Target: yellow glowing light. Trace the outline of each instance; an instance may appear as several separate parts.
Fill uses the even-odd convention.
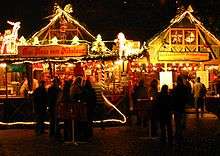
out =
[[[119,45],[119,53],[120,59],[123,55],[123,53],[125,49],[125,44],[126,40],[125,35],[121,32],[120,32],[117,37],[117,41]]]
[[[172,71],[167,71],[169,72],[161,72],[159,73],[160,81],[160,87],[161,89],[164,84],[168,85],[168,86],[171,90],[173,87],[173,78]]]
[[[19,40],[21,46],[22,45],[27,45],[27,42],[25,38],[24,37],[23,35]]]
[[[116,61],[115,62],[116,65],[121,65],[123,62],[123,60],[121,59]]]
[[[71,4],[67,4],[64,8],[65,9],[61,9],[61,7],[57,5],[55,9],[56,9],[55,14],[51,16],[47,17],[50,18],[50,23],[39,31],[35,33],[32,37],[33,39],[36,36],[40,36],[52,26],[57,20],[63,18],[61,17],[65,17],[68,22],[73,23],[85,32],[91,37],[94,39],[96,38],[90,33],[90,32],[86,30],[86,28],[81,25],[80,24],[80,23],[73,18],[70,14],[72,12],[72,8]]]
[[[53,40],[51,40],[53,45],[57,45],[58,44],[58,40],[56,36],[51,39]]]
[[[91,51],[100,52],[98,53],[102,52],[106,52],[108,49],[105,44],[102,40],[102,38],[100,34],[98,34],[96,39],[92,44],[92,46]]]
[[[0,122],[0,125],[9,125],[7,126],[14,125],[20,125],[18,124],[29,125],[36,124],[36,122],[14,122],[10,123]]]
[[[7,23],[13,26],[12,31],[11,30],[9,31],[5,31],[5,32],[2,43],[1,49],[1,53],[4,53],[5,50],[7,53],[15,53],[17,50],[17,45],[18,31],[20,28],[20,24],[22,23],[18,22],[15,22],[7,21]]]
[[[43,63],[45,64],[42,64],[44,70],[47,70],[49,68],[49,64],[47,63]]]
[[[35,38],[34,36],[33,43],[31,44],[35,45],[39,45],[39,40],[37,36]]]
[[[188,68],[191,72],[192,68],[192,67],[188,67]]]
[[[77,65],[70,63],[69,64],[68,62],[67,67],[75,67]]]
[[[7,66],[6,63],[1,63],[0,66],[1,68],[5,68]]]
[[[95,66],[100,69],[102,67],[100,66],[102,65],[98,64]]]
[[[74,45],[78,45],[79,44],[79,40],[78,36],[74,36],[74,38],[72,40],[71,44]]]

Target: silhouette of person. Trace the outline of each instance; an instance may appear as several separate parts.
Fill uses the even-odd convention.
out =
[[[48,95],[47,97],[47,92],[45,86],[45,81],[41,80],[38,89],[37,87],[33,93],[33,96],[34,108],[36,116],[36,128],[35,130],[37,135],[39,135],[43,133],[44,133],[45,127],[44,122],[46,118],[46,113],[48,98],[47,100]]]
[[[160,125],[161,134],[160,137],[162,142],[165,143],[168,136],[168,142],[172,144],[173,138],[172,121],[172,116],[171,101],[171,97],[168,92],[168,87],[167,85],[163,85],[161,89],[161,91],[158,97],[158,102],[157,104],[159,117]]]
[[[29,91],[28,84],[28,79],[25,77],[21,87],[20,90],[20,95],[26,98],[27,96],[28,98],[28,89]]]
[[[96,93],[92,86],[91,82],[89,81],[91,80],[86,80],[85,85],[83,89],[84,100],[85,100],[87,106],[87,110],[88,126],[87,137],[89,138],[93,136],[92,127],[92,122],[94,118],[94,111],[96,104],[97,100],[96,97]]]
[[[76,78],[71,88],[71,99],[72,105],[76,105],[78,110],[76,110],[77,112],[73,111],[78,114],[77,115],[76,119],[74,119],[74,134],[71,135],[74,135],[76,140],[79,141],[86,141],[85,138],[85,129],[86,121],[85,123],[86,117],[85,115],[88,115],[85,113],[84,115],[85,110],[84,109],[84,103],[85,101],[83,93],[83,80],[81,76],[80,76]]]
[[[71,103],[70,90],[72,82],[71,80],[66,80],[64,81],[63,94],[63,98],[62,96],[63,100],[62,98],[64,105],[64,113],[67,113],[69,111],[69,107]],[[65,116],[64,121],[64,141],[72,141],[72,121],[70,117],[69,116]]]
[[[151,126],[152,136],[158,136],[158,123],[159,125],[158,116],[158,110],[157,106],[158,96],[158,81],[155,79],[154,78],[151,82],[149,91],[149,95],[151,99],[152,108],[151,121]]]
[[[54,137],[56,138],[60,137],[60,133],[58,117],[58,113],[57,109],[58,105],[61,100],[62,95],[62,91],[60,87],[59,88],[60,80],[56,77],[55,77],[52,82],[52,84],[48,89],[48,100],[49,112],[50,124],[49,133],[50,137]]]
[[[144,120],[141,114],[142,114],[142,110],[139,109],[141,108],[139,108],[142,101],[140,100],[146,99],[148,98],[147,91],[147,89],[144,84],[144,80],[140,80],[138,85],[135,89],[133,94],[134,98],[133,96],[134,102],[134,110],[136,111],[137,119],[137,125],[141,125],[142,123],[141,124],[142,119]],[[143,124],[145,124],[145,121],[143,121]]]
[[[196,109],[197,117],[199,117],[199,109],[201,109],[201,115],[203,115],[204,111],[204,107],[206,92],[207,92],[206,88],[204,84],[200,82],[200,77],[197,77],[196,82],[194,86],[194,90],[193,88],[194,92],[195,104]]]
[[[183,130],[185,127],[185,105],[187,104],[188,100],[188,89],[186,85],[184,85],[183,80],[184,79],[180,76],[178,76],[177,79],[177,85],[174,87],[173,92],[172,98],[173,100],[173,106],[172,106],[174,111],[175,129],[175,136],[176,142],[181,142],[183,138]]]

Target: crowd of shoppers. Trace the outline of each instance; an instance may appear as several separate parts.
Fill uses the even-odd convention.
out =
[[[63,141],[73,141],[73,134],[76,141],[88,141],[88,139],[92,137],[93,134],[92,129],[93,111],[96,104],[96,95],[95,91],[92,86],[90,80],[83,80],[82,77],[78,77],[74,80],[65,80],[62,88],[61,86],[61,82],[57,76],[52,81],[50,86],[47,90],[45,86],[45,81],[40,81],[40,85],[36,89],[33,94],[33,99],[36,116],[36,134],[39,135],[44,133],[45,127],[44,122],[47,118],[47,114],[50,123],[49,126],[49,137],[61,140],[63,136]],[[64,121],[64,126],[60,126],[60,120]],[[63,127],[63,135],[62,135],[61,131],[61,127]],[[73,125],[71,124],[74,119],[75,124]],[[79,109],[78,111],[72,109]],[[60,111],[62,107],[62,113]]]
[[[145,86],[143,80],[140,81],[139,86],[137,86],[133,93],[133,99],[134,107],[138,107],[139,103],[138,103],[137,99],[142,97],[151,99],[146,103],[146,107],[151,106],[151,111],[145,112],[152,115],[147,119],[150,121],[151,130],[150,128],[152,137],[156,136],[160,137],[162,143],[167,142],[171,144],[175,141],[177,144],[183,140],[183,133],[185,126],[186,106],[194,103],[195,105],[197,115],[201,112],[202,115],[204,112],[204,105],[205,101],[206,89],[204,84],[200,82],[200,77],[196,77],[196,83],[191,83],[187,77],[182,76],[178,76],[176,83],[173,88],[174,89],[169,89],[166,84],[162,86],[160,91],[158,91],[158,83],[156,79],[152,80],[150,84],[149,89]],[[137,121],[141,120],[138,116]],[[143,88],[140,90],[137,88]],[[138,115],[138,111],[136,114]]]
[[[61,88],[61,82],[58,77],[54,78],[49,88],[47,90],[45,86],[45,81],[40,81],[39,85],[35,90],[33,94],[34,109],[36,114],[36,134],[39,135],[44,133],[45,127],[44,122],[48,115],[50,123],[49,128],[49,136],[55,138],[61,138],[62,134],[61,133],[59,110],[61,105],[67,116],[62,117],[62,121],[64,121],[63,137],[64,141],[72,141],[74,134],[74,138],[79,141],[86,141],[93,136],[92,126],[92,122],[94,118],[94,110],[97,104],[96,93],[92,86],[90,80],[83,80],[80,76],[75,78],[75,80],[65,80]],[[143,126],[147,126],[147,120],[151,127],[151,136],[160,136],[161,142],[173,144],[174,140],[177,143],[183,141],[183,133],[185,126],[185,109],[187,104],[194,102],[197,114],[204,114],[204,107],[206,91],[205,85],[201,83],[199,77],[196,78],[196,82],[192,84],[189,80],[182,76],[179,76],[172,90],[166,85],[163,85],[159,92],[158,88],[159,84],[158,80],[154,79],[151,82],[149,88],[146,87],[144,80],[139,80],[138,86],[134,87],[134,91],[132,95],[134,110],[139,110],[138,105],[144,102],[148,107],[147,112],[143,113],[143,110],[136,112],[138,126],[143,121]],[[73,109],[81,107],[79,106],[84,106],[81,108],[87,108],[77,112]],[[75,121],[73,126],[73,117]],[[75,132],[72,131],[73,127]],[[70,115],[68,115],[69,111]]]

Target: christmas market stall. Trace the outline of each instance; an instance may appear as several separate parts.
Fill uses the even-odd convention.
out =
[[[2,86],[2,105],[4,106],[3,113],[3,119],[8,122],[29,120],[34,121],[30,116],[33,116],[33,106],[31,102],[31,95],[38,85],[39,80],[45,80],[48,88],[51,83],[51,79],[55,77],[59,77],[61,81],[61,88],[63,85],[64,80],[74,79],[79,76],[83,77],[83,79],[90,79],[92,82],[95,88],[101,88],[100,97],[99,103],[108,103],[108,109],[115,106],[105,96],[111,94],[106,88],[113,88],[108,86],[114,86],[114,93],[117,89],[117,94],[121,93],[121,87],[116,86],[116,84],[121,86],[119,81],[121,77],[119,69],[114,68],[114,60],[117,60],[118,56],[118,50],[111,51],[105,46],[105,42],[102,39],[101,35],[94,36],[84,27],[69,14],[72,13],[72,6],[67,4],[63,10],[59,6],[55,6],[54,14],[48,17],[50,21],[47,25],[33,35],[31,38],[27,40],[22,36],[19,40],[18,37],[15,42],[5,45],[4,49],[8,49],[2,51],[2,74],[4,75],[1,80]],[[27,104],[32,108],[29,108],[21,101],[14,105],[14,98],[18,98],[23,100],[28,100]],[[114,85],[109,85],[110,76],[111,77],[114,82]],[[15,47],[13,52],[9,52],[11,44]],[[107,91],[104,96],[103,90]],[[28,111],[22,112],[27,108]],[[21,23],[18,22],[16,26]],[[126,121],[125,117],[123,116],[124,120]],[[27,114],[31,114],[28,117]]]
[[[3,117],[5,121],[14,121],[33,120],[27,114],[33,114],[33,109],[31,100],[31,95],[38,85],[39,80],[45,80],[48,86],[49,84],[50,86],[51,80],[54,76],[58,76],[63,79],[72,76],[79,75],[83,75],[81,64],[71,64],[74,62],[78,62],[83,58],[87,58],[89,49],[89,40],[91,41],[96,38],[90,33],[71,16],[72,8],[71,5],[66,5],[64,9],[62,9],[57,5],[54,13],[50,18],[50,23],[36,33],[27,41],[24,37],[18,38],[18,30],[20,27],[20,22],[12,23],[14,22],[7,22],[13,26],[12,33],[6,33],[2,40],[1,53],[1,67],[2,72],[0,93],[2,93]],[[25,112],[24,113],[24,108],[28,108],[24,104],[27,99],[29,104],[32,108]],[[15,105],[15,99],[20,99]]]
[[[165,82],[172,89],[178,75],[183,75],[189,80],[194,80],[197,76],[201,77],[201,80],[206,86],[209,90],[208,93],[212,93],[214,88],[210,85],[214,80],[215,74],[219,73],[219,62],[214,60],[216,60],[220,57],[220,41],[211,33],[204,27],[203,23],[196,18],[193,14],[193,10],[190,5],[187,9],[183,8],[179,8],[175,17],[170,21],[170,25],[164,30],[156,35],[151,39],[147,42],[146,46],[150,56],[150,64],[146,67],[150,68],[150,66],[161,69],[161,72],[158,72],[158,79],[161,87]],[[205,63],[209,61],[213,62],[212,66]],[[213,72],[212,68],[215,68],[215,73]]]
[[[0,62],[0,110],[0,116],[1,120],[8,121],[12,121],[15,119],[19,120],[22,119],[26,120],[25,116],[29,118],[29,119],[33,119],[33,108],[31,102],[31,100],[27,98],[23,98],[29,93],[25,92],[28,90],[28,83],[26,79],[24,79],[25,75],[27,75],[27,70],[28,66],[25,65],[27,64],[12,64],[17,61],[21,61],[22,59],[17,57],[17,46],[22,43],[25,39],[22,37],[18,38],[18,32],[20,28],[21,23],[17,22],[7,21],[10,27],[6,30],[5,31],[1,37],[0,41],[1,45]],[[20,93],[22,89],[22,97]],[[20,112],[19,114],[17,113]]]
[[[157,72],[157,78],[159,81],[160,85],[159,89],[164,83],[168,85],[171,90],[176,82],[176,78],[181,75],[190,83],[192,88],[196,77],[200,77],[202,83],[204,83],[207,89],[206,102],[206,110],[215,113],[219,116],[219,102],[220,100],[218,91],[219,89],[219,76],[220,70],[219,66],[220,48],[220,41],[210,32],[204,27],[203,23],[193,16],[194,12],[190,5],[187,9],[183,8],[179,8],[176,16],[170,21],[170,25],[164,30],[156,35],[151,39],[147,42],[146,46],[150,57],[150,64],[145,65],[147,70],[152,69]],[[191,104],[194,106],[192,100]]]

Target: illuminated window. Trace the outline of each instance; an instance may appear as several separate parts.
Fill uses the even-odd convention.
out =
[[[171,33],[171,40],[172,44],[182,44],[183,35],[183,31],[181,30],[172,30]]]
[[[185,31],[185,43],[188,44],[195,44],[195,37],[196,39],[195,31],[189,30],[191,31]]]

